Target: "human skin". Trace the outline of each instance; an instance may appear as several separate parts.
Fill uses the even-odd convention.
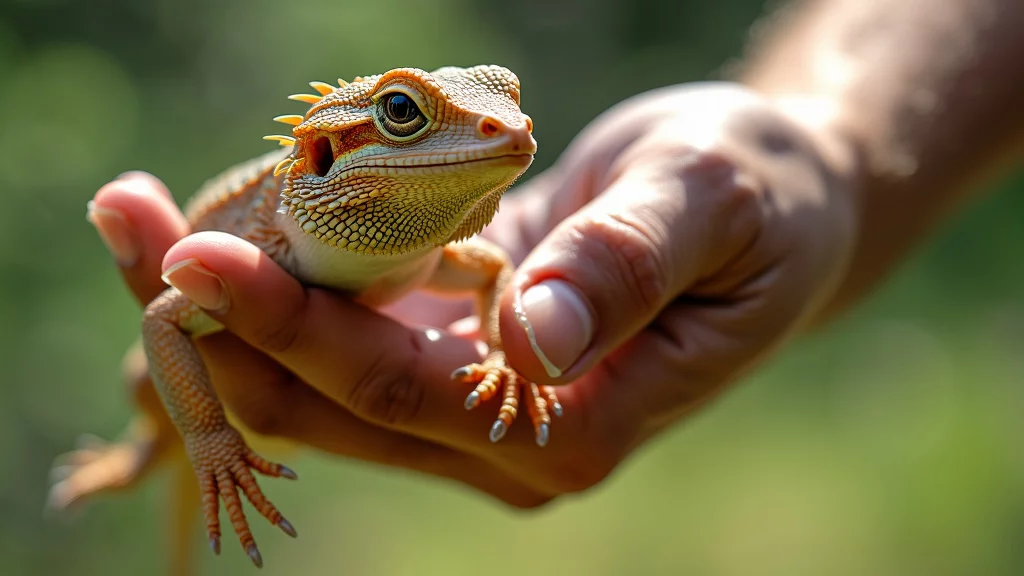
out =
[[[95,221],[139,303],[146,303],[163,289],[160,272],[188,258],[198,258],[221,282],[184,275],[169,280],[197,301],[224,302],[214,291],[226,290],[228,307],[213,313],[228,329],[199,343],[220,396],[251,428],[328,452],[454,479],[517,507],[531,507],[597,485],[638,447],[716,396],[802,331],[826,322],[868,293],[931,231],[984,185],[1016,163],[1024,136],[1024,79],[1015,60],[1024,50],[1024,5],[1017,0],[908,0],[897,5],[881,0],[821,0],[793,6],[754,42],[739,82],[674,86],[635,97],[604,113],[581,133],[553,167],[533,178],[505,200],[501,213],[483,234],[508,249],[518,266],[513,284],[503,296],[502,335],[511,365],[538,383],[558,385],[565,415],[554,422],[549,446],[539,449],[528,426],[514,426],[499,444],[486,437],[492,414],[462,409],[466,389],[449,381],[452,368],[480,359],[471,322],[457,321],[449,330],[425,331],[423,325],[445,327],[468,313],[462,304],[424,306],[420,295],[381,313],[357,306],[341,295],[301,286],[249,243],[221,233],[188,234],[188,226],[161,182],[148,174],[128,173],[97,192]],[[542,350],[564,373],[553,378],[533,352],[511,310],[517,294],[522,298]]]

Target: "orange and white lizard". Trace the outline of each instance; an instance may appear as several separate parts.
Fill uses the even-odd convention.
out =
[[[516,417],[521,390],[533,423],[537,445],[544,446],[549,438],[550,413],[561,414],[554,390],[527,382],[507,365],[498,328],[497,299],[512,276],[512,263],[501,249],[474,236],[492,220],[504,191],[531,165],[536,148],[531,119],[520,111],[520,81],[511,71],[495,65],[466,68],[446,67],[430,73],[408,67],[333,85],[311,82],[318,95],[300,94],[289,98],[312,105],[304,115],[278,116],[275,120],[294,127],[290,136],[267,136],[287,147],[237,166],[206,184],[187,205],[186,214],[194,232],[217,229],[251,241],[303,283],[344,290],[368,306],[383,306],[418,288],[475,294],[482,332],[490,351],[482,363],[456,368],[451,377],[471,387],[465,407],[471,409],[501,392],[502,402],[489,436],[498,442]],[[100,491],[136,485],[157,463],[171,459],[187,472],[189,461],[199,485],[199,499],[184,507],[202,505],[209,542],[216,554],[220,548],[219,503],[222,499],[241,544],[257,567],[263,562],[242,510],[238,489],[265,518],[293,537],[296,531],[259,489],[251,470],[270,476],[297,479],[293,470],[259,456],[249,445],[251,434],[236,426],[218,399],[192,339],[224,328],[172,287],[146,306],[142,328],[144,355],[129,353],[126,361],[139,412],[122,442],[106,446],[88,446],[64,459],[67,463],[56,468],[49,504],[59,509]],[[189,513],[182,511],[176,530],[186,533]],[[192,481],[186,473],[178,481]]]

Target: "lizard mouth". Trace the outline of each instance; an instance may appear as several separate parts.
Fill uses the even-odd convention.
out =
[[[467,166],[502,166],[527,168],[533,162],[533,154],[500,150],[471,150],[438,158],[439,155],[378,158],[365,158],[347,165],[344,158],[334,158],[330,141],[325,137],[316,139],[309,149],[310,165],[316,177],[323,178],[336,178],[344,174],[359,170],[373,171],[380,170],[438,171],[447,169],[460,170]]]
[[[506,166],[520,166],[527,167],[533,162],[533,154],[509,153],[480,158],[443,162],[439,162],[389,167],[390,168],[420,169],[452,167],[454,168],[469,165]],[[355,166],[352,168],[358,168],[361,166]]]
[[[478,166],[485,166],[489,165],[500,166],[506,165],[513,166],[521,165],[525,167],[532,163],[533,154],[507,153],[473,158],[457,158],[449,160],[437,161],[436,157],[411,157],[399,159],[365,159],[357,163],[345,165],[341,159],[332,166],[327,175],[338,175],[358,170],[367,170],[382,169],[386,170],[433,171],[448,169],[457,170],[469,165]]]

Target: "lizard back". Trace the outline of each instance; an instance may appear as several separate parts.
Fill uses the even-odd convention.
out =
[[[243,236],[251,229],[254,221],[253,214],[265,211],[272,213],[277,209],[276,200],[279,196],[280,184],[273,174],[274,166],[289,154],[283,150],[274,150],[233,166],[204,183],[185,205],[184,212],[193,232],[212,230]],[[274,206],[265,205],[269,201],[274,201]]]

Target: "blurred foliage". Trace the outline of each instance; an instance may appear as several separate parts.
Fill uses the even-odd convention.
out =
[[[757,0],[517,0],[345,1],[199,0],[5,0],[0,6],[0,188],[7,209],[0,211],[0,501],[2,574],[156,574],[163,562],[164,478],[126,496],[103,499],[69,521],[45,520],[42,513],[49,462],[85,430],[113,438],[131,411],[119,380],[119,356],[137,334],[138,313],[84,215],[86,202],[100,185],[124,170],[138,168],[160,175],[182,201],[206,178],[232,163],[264,151],[271,116],[295,111],[283,98],[313,79],[345,78],[395,67],[503,63],[519,73],[541,151],[533,175],[549,164],[587,121],[626,96],[660,85],[712,78],[739,53],[749,26],[764,9]],[[453,485],[314,455],[302,458],[303,489],[268,481],[264,488],[303,532],[298,543],[255,521],[270,574],[517,574],[888,575],[1017,574],[1024,563],[1024,418],[1024,270],[1019,250],[1024,197],[1020,179],[987,196],[921,251],[881,292],[827,332],[805,340],[715,405],[637,455],[602,487],[535,513],[517,514]],[[252,574],[244,556],[228,541],[222,558],[202,557],[207,573]]]

